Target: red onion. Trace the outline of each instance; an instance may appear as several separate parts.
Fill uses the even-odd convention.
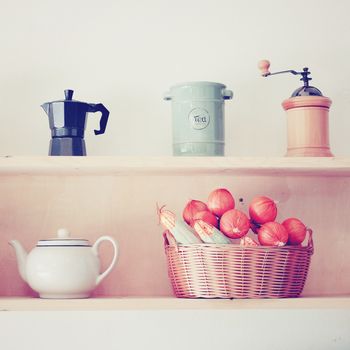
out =
[[[193,226],[196,220],[201,220],[207,223],[212,225],[217,228],[219,227],[219,221],[217,217],[209,211],[207,210],[205,211],[201,211],[196,213],[193,217],[192,225],[190,226]]]
[[[263,196],[258,196],[253,199],[249,206],[249,214],[252,221],[258,224],[263,224],[265,223],[274,221],[277,215],[277,208],[275,202],[271,199],[267,197]]]
[[[190,200],[186,205],[183,212],[183,218],[184,220],[187,224],[192,225],[193,217],[196,214],[201,211],[208,211],[208,208],[206,204],[198,200]]]
[[[282,222],[283,227],[284,226],[288,233],[288,244],[293,245],[297,245],[301,244],[304,240],[306,236],[307,227],[298,219],[296,218],[289,218]]]
[[[250,228],[250,223],[248,217],[242,212],[236,209],[231,209],[223,214],[220,221],[220,230],[227,236],[234,239],[244,237],[242,236],[246,235]]]
[[[211,192],[208,199],[208,207],[209,209],[212,213],[220,218],[223,214],[229,210],[234,209],[235,205],[235,201],[231,193],[226,189],[220,188],[222,189],[217,189]]]
[[[263,224],[259,230],[258,235],[258,239],[261,245],[268,246],[283,246],[287,243],[288,239],[288,233],[284,226],[276,222],[269,222],[264,224]]]

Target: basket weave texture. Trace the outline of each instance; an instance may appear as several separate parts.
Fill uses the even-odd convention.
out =
[[[310,231],[307,246],[287,246],[281,247],[251,246],[242,246],[235,244],[197,244],[172,246],[165,240],[165,250],[168,267],[168,273],[175,295],[180,298],[277,298],[298,297],[302,292],[306,279],[313,250],[312,235]]]

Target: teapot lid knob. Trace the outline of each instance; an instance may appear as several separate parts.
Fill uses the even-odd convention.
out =
[[[67,90],[64,90],[65,98],[65,100],[72,100],[73,95],[74,91],[69,89],[65,89]]]
[[[70,231],[69,233],[68,229],[64,228],[59,228],[61,229],[58,229],[57,233],[57,237],[61,239],[68,239],[70,236]]]

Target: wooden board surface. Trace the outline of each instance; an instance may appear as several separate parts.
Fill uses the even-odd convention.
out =
[[[339,176],[350,176],[350,158],[318,158],[296,157],[276,157],[272,158],[256,157],[104,157],[23,157],[1,156],[0,161],[0,175],[50,174],[55,175],[61,174],[78,175],[122,175],[153,174],[160,175],[203,174],[224,174],[265,175],[298,175]]]
[[[22,297],[0,298],[0,311],[56,311],[69,310],[73,311],[78,310],[82,311],[95,310],[187,310],[191,309],[196,310],[231,310],[260,309],[335,309],[350,310],[350,296],[339,296],[337,297],[316,297],[285,299],[237,299],[233,300],[215,299],[188,299],[166,298],[100,298],[78,299],[52,299],[28,298]]]

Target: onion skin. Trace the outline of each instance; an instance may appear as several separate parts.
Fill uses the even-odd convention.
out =
[[[208,207],[209,209],[212,213],[220,218],[224,213],[230,210],[235,208],[235,201],[231,193],[226,189],[221,188],[215,190],[211,192],[208,198]]]
[[[240,238],[246,235],[250,228],[250,222],[247,216],[242,212],[236,209],[231,209],[223,214],[220,221],[220,231],[224,233],[228,237],[234,239]]]
[[[204,211],[201,211],[196,213],[193,217],[192,224],[191,226],[194,226],[194,224],[196,221],[197,220],[201,220],[207,223],[212,225],[217,228],[219,228],[219,221],[217,217],[208,210]]]
[[[252,221],[257,224],[264,224],[268,222],[272,222],[276,219],[277,213],[277,208],[275,202],[271,199],[267,197],[263,196],[258,196],[253,199],[249,206],[249,215]]]
[[[192,223],[194,215],[201,211],[208,211],[208,207],[207,206],[204,202],[197,200],[190,200],[186,205],[183,211],[183,218],[186,223],[192,226]]]
[[[284,226],[288,233],[288,244],[291,245],[300,245],[304,240],[306,236],[307,229],[306,227],[299,219],[295,218],[288,218],[282,222],[283,227]]]
[[[258,233],[258,239],[261,245],[268,246],[283,246],[287,243],[288,239],[288,233],[284,226],[276,222],[269,222],[262,225]]]

